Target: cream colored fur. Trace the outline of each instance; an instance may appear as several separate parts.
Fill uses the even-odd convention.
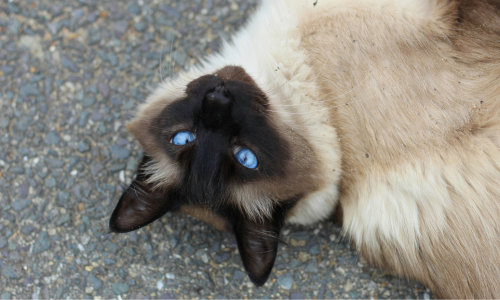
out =
[[[210,74],[227,65],[242,66],[266,94],[270,102],[269,110],[276,114],[275,122],[287,124],[288,128],[306,139],[317,159],[317,170],[314,176],[319,188],[305,196],[288,214],[288,221],[305,224],[323,219],[332,213],[339,200],[342,207],[345,232],[369,261],[423,282],[439,297],[454,298],[472,297],[500,299],[500,51],[494,52],[495,33],[477,28],[471,36],[467,34],[468,27],[456,28],[457,7],[468,1],[422,0],[328,0],[309,1],[288,0],[264,1],[246,26],[229,43],[225,43],[220,54],[209,57],[202,66],[183,73],[161,86],[140,109],[138,117],[130,125],[131,131],[140,136],[140,123],[169,103],[179,98],[185,85],[203,74]],[[237,193],[242,209],[257,215],[268,214],[266,203],[258,192],[258,188],[248,188]],[[154,179],[168,181],[172,174],[164,174]],[[499,18],[490,25],[500,28]],[[490,40],[481,46],[481,38]],[[150,141],[143,136],[143,145]]]

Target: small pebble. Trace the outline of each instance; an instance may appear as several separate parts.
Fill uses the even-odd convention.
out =
[[[63,160],[55,158],[52,158],[46,157],[44,161],[52,168],[55,169],[62,168],[64,166],[65,162]]]
[[[89,151],[90,150],[90,146],[88,142],[84,141],[80,141],[77,148],[80,153],[84,153]]]
[[[243,279],[246,275],[245,273],[239,270],[235,270],[233,276],[233,280],[239,280]]]
[[[88,120],[88,118],[90,114],[89,112],[85,110],[86,111],[82,111],[79,117],[78,121],[78,125],[79,127],[83,127],[87,124]]]
[[[36,96],[40,95],[40,92],[37,85],[35,84],[28,84],[22,86],[19,92],[20,97]]]
[[[290,299],[306,299],[303,293],[299,292],[291,292],[290,295]]]
[[[96,277],[92,274],[89,274],[88,278],[87,276],[88,283],[89,281],[92,285],[93,284],[95,290],[96,290],[100,289],[103,283],[103,281],[102,281]]]
[[[54,145],[59,143],[60,139],[58,134],[54,132],[48,132],[44,140],[44,142],[45,144],[51,146],[49,145]]]
[[[97,29],[89,29],[88,36],[89,36],[88,43],[89,46],[92,46],[100,43],[101,39],[101,34],[99,30]]]
[[[134,24],[134,29],[140,32],[146,31],[147,27],[146,23],[142,22],[138,22]]]
[[[24,174],[25,170],[23,167],[19,167],[15,166],[16,167],[11,167],[10,170],[11,173],[18,174]]]
[[[279,285],[283,288],[288,290],[292,288],[294,281],[292,276],[290,273],[286,273],[278,277],[277,281]]]
[[[114,31],[118,38],[119,38],[127,31],[128,27],[128,22],[126,21],[118,21],[114,23]]]
[[[109,147],[109,149],[114,157],[123,159],[129,157],[130,155],[130,150],[118,145],[113,145]]]
[[[135,2],[133,2],[128,5],[127,10],[128,12],[135,15],[139,15],[141,12],[141,7]]]
[[[113,265],[117,262],[115,260],[107,258],[106,258],[102,260],[104,263],[104,264],[109,265]]]
[[[163,3],[160,7],[160,10],[167,14],[169,16],[174,18],[178,20],[181,19],[182,16],[180,12],[176,9],[168,5],[164,4]]]
[[[74,73],[78,73],[80,69],[76,65],[69,57],[63,54],[60,54],[60,55],[62,66],[68,69],[72,72]]]
[[[59,156],[58,152],[53,149],[49,149],[48,152],[48,154],[54,157],[58,158]]]
[[[9,11],[15,14],[18,14],[22,12],[22,11],[15,3],[9,2],[8,5],[8,10],[11,10]]]
[[[127,161],[127,165],[126,169],[130,171],[135,171],[137,169],[138,161],[134,158],[133,157],[131,158]]]
[[[124,283],[115,283],[113,286],[113,290],[116,295],[121,295],[127,293],[129,290],[129,285]]]
[[[77,155],[73,155],[70,159],[68,164],[69,168],[71,168],[77,164],[80,160],[80,157]]]
[[[38,236],[34,245],[33,252],[34,254],[38,254],[42,252],[46,251],[50,249],[51,241],[49,236],[47,232],[46,231],[42,231]]]
[[[7,300],[11,299],[11,294],[8,292],[4,292],[0,295],[0,299],[3,300]]]
[[[13,128],[15,132],[20,134],[24,133],[28,129],[28,125],[27,122],[23,121],[19,121],[14,124]]]
[[[106,243],[106,248],[110,253],[115,254],[122,248],[115,243],[108,241]]]
[[[223,253],[219,253],[214,256],[214,262],[218,264],[226,261],[231,258],[231,253],[227,252],[221,252]]]
[[[110,172],[115,173],[120,171],[124,169],[125,169],[126,165],[127,164],[121,163],[123,164],[116,164],[112,165],[109,167],[108,168]]]
[[[31,205],[31,201],[27,199],[17,199],[19,200],[15,200],[12,204],[12,208],[13,207],[15,211],[20,211],[27,207]]]
[[[14,18],[10,18],[7,27],[8,31],[12,34],[16,35],[18,34],[20,29],[22,25],[22,23],[18,21],[18,20]]]
[[[4,266],[2,270],[2,275],[5,277],[12,279],[19,279],[23,277],[11,266]]]
[[[104,169],[104,165],[101,163],[97,161],[95,161],[91,163],[90,167],[90,171],[92,175],[97,175],[100,171]]]
[[[91,106],[94,105],[95,102],[95,98],[93,97],[85,97],[82,104],[83,107],[86,108]]]
[[[45,187],[49,188],[53,188],[57,185],[57,181],[52,177],[50,177],[45,180]]]
[[[10,74],[14,73],[15,69],[13,66],[7,65],[3,65],[1,69],[5,76],[6,75],[12,75]]]
[[[305,269],[305,272],[312,273],[317,273],[319,270],[318,264],[316,259],[311,259],[307,261]]]
[[[4,248],[7,244],[7,240],[4,238],[0,238],[0,249]]]
[[[118,57],[113,53],[109,53],[107,56],[107,60],[109,61],[112,66],[117,66],[118,64]],[[109,92],[108,90],[108,94],[109,96]]]
[[[107,84],[103,82],[99,82],[98,87],[99,92],[105,97],[108,97],[110,94],[110,90]]]
[[[70,197],[70,194],[64,191],[58,191],[56,195],[56,200],[60,203],[64,204],[68,202]]]

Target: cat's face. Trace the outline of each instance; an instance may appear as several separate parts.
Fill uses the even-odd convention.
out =
[[[127,126],[144,148],[146,154],[139,167],[137,177],[122,196],[111,217],[110,228],[116,232],[127,232],[147,225],[169,211],[184,211],[206,220],[220,228],[234,232],[243,262],[251,280],[258,285],[265,284],[275,260],[280,230],[291,209],[306,196],[318,190],[323,183],[319,171],[321,167],[316,153],[301,132],[300,127],[292,124],[271,110],[271,106],[266,95],[241,67],[228,66],[212,74],[202,76],[190,82],[186,87],[172,91],[158,90],[141,108],[137,117]]]

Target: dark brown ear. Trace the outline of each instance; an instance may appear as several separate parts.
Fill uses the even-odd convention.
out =
[[[147,184],[136,179],[127,189],[123,194],[120,199],[110,218],[109,227],[112,232],[122,233],[136,230],[149,224],[159,218],[167,212],[173,207],[169,202],[168,196],[153,191]]]
[[[247,219],[243,217],[233,225],[234,230],[240,254],[245,268],[251,281],[257,286],[262,286],[267,280],[270,274],[276,258],[280,232],[283,222],[283,216],[276,216],[271,220],[260,221]]]
[[[122,233],[136,230],[149,224],[159,218],[167,212],[176,207],[175,203],[177,199],[171,191],[161,191],[153,189],[150,185],[146,183],[147,177],[142,171],[145,165],[151,160],[146,154],[139,165],[136,178],[122,195],[110,218],[109,227],[112,232]]]

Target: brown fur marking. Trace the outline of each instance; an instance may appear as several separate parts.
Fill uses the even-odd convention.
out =
[[[419,206],[419,225],[415,244],[408,242],[401,244],[388,240],[387,233],[381,231],[373,238],[377,241],[358,240],[357,247],[369,261],[423,282],[439,297],[452,298],[499,298],[500,294],[500,157],[500,6],[498,1],[441,1],[438,11],[445,23],[414,24],[412,20],[395,15],[355,11],[322,16],[303,26],[303,46],[311,56],[311,64],[319,71],[326,58],[330,58],[320,77],[324,94],[335,100],[329,101],[330,105],[339,107],[330,115],[340,135],[343,157],[343,179],[341,185],[341,201],[345,222],[365,209],[358,204],[360,193],[365,193],[368,184],[376,178],[385,178],[394,170],[411,167],[413,161],[422,161],[424,173],[436,174],[447,183],[447,203],[443,202],[444,214],[442,220],[432,219],[423,206]],[[346,91],[358,86],[356,91],[345,97],[335,97],[339,91]],[[351,235],[356,227],[345,228]],[[450,16],[458,16],[457,21],[451,22]],[[370,28],[375,22],[379,28]],[[432,189],[431,185],[421,189]],[[395,24],[406,22],[405,26]],[[342,24],[350,24],[348,29]]]

